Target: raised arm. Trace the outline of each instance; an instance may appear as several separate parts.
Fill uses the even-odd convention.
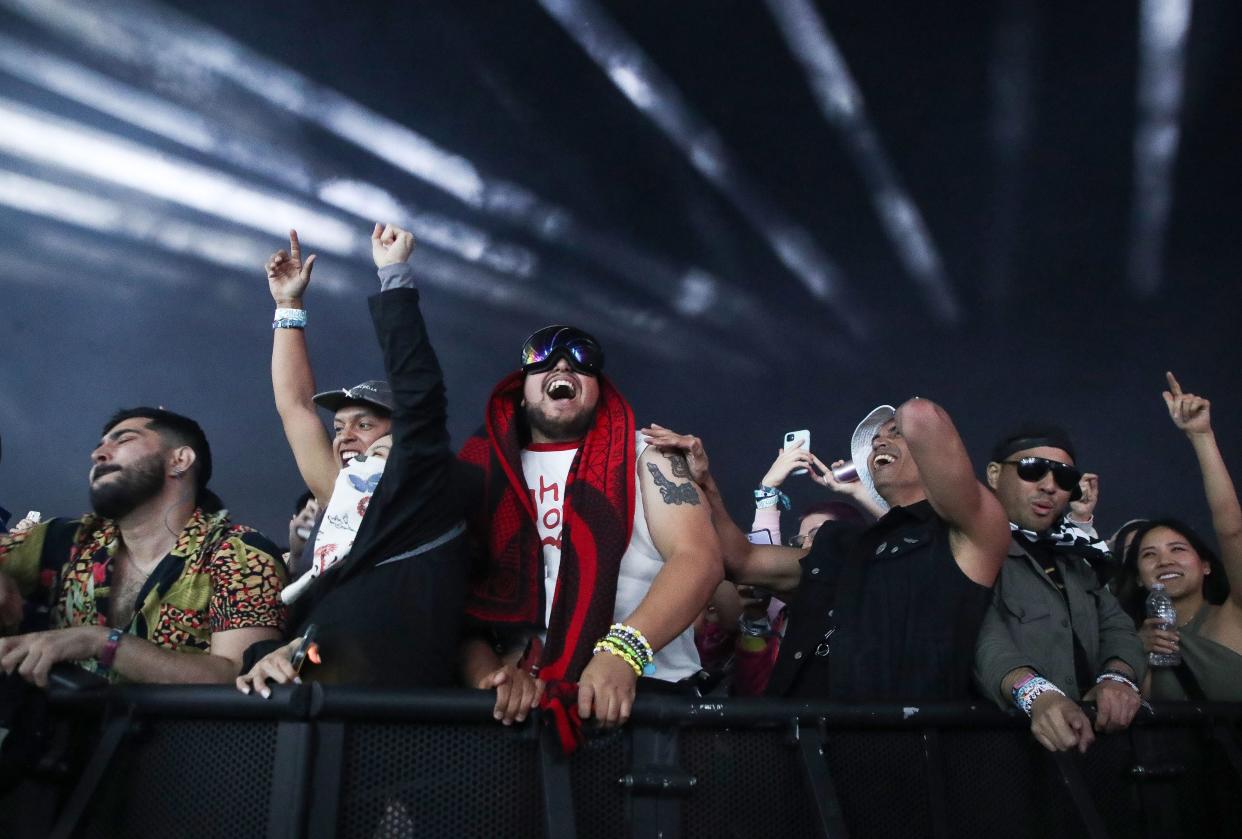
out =
[[[1230,586],[1230,603],[1242,608],[1242,511],[1235,488],[1215,439],[1210,416],[1210,403],[1206,398],[1183,392],[1177,380],[1170,371],[1166,375],[1169,387],[1162,395],[1174,424],[1186,434],[1194,449],[1201,470],[1205,492],[1220,550],[1220,557]]]
[[[312,399],[315,391],[315,384],[308,354],[304,328],[275,328],[273,332],[272,379],[275,402],[288,441],[302,478],[322,508],[327,506],[339,469],[331,445]],[[266,265],[269,289],[278,308],[304,310],[303,298],[316,257],[312,254],[303,262],[296,231],[290,230],[290,251],[279,250],[270,257]]]
[[[778,593],[789,593],[796,589],[801,577],[800,559],[806,554],[806,550],[767,545],[753,545],[729,516],[721,492],[712,475],[706,452],[700,439],[690,435],[681,435],[653,423],[642,431],[646,442],[662,450],[681,452],[686,459],[690,477],[699,487],[709,507],[712,525],[718,539],[726,577],[738,583],[760,586]]]
[[[928,400],[914,398],[904,403],[896,413],[897,430],[904,438],[918,469],[927,498],[938,515],[950,524],[954,555],[962,570],[969,578],[983,585],[992,586],[1005,558],[1010,536],[1006,514],[996,497],[977,479],[964,445],[950,417],[941,407]]]

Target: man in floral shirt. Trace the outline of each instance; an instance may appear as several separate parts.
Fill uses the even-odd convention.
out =
[[[285,614],[279,596],[286,576],[276,547],[255,530],[230,523],[216,496],[206,486],[211,474],[211,454],[206,438],[196,421],[165,410],[145,407],[121,411],[108,422],[93,456],[89,491],[94,512],[75,522],[55,519],[17,533],[0,535],[0,629],[13,637],[0,638],[0,669],[43,686],[53,664],[72,661],[115,680],[161,683],[228,682],[237,677],[243,652],[254,642],[279,638]]]

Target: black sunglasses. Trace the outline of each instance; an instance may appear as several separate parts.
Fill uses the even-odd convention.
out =
[[[1060,462],[1040,457],[1029,456],[1014,460],[1001,462],[1008,465],[1015,465],[1018,476],[1023,480],[1029,482],[1039,482],[1051,469],[1055,484],[1062,490],[1073,492],[1078,489],[1082,474],[1077,468]]]

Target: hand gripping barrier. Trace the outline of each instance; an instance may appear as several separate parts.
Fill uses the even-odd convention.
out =
[[[475,691],[385,691],[311,685],[276,689],[268,701],[223,687],[139,686],[80,691],[54,690],[49,696],[56,723],[48,754],[21,784],[0,798],[0,836],[25,837],[427,837],[835,837],[1242,836],[1242,704],[1176,703],[1157,706],[1123,734],[1101,735],[1087,754],[1049,755],[1032,739],[1025,718],[980,704],[900,706],[640,697],[627,727],[593,735],[577,754],[566,760],[536,720],[509,729],[493,721],[491,694]]]

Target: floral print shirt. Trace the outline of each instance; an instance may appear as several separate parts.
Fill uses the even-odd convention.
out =
[[[166,648],[189,653],[208,652],[212,633],[241,628],[268,627],[282,630],[286,613],[279,597],[286,577],[278,549],[254,529],[230,523],[225,512],[210,515],[197,508],[179,535],[175,546],[152,571],[124,613],[133,615],[125,627],[126,632]],[[43,545],[55,521],[41,523],[21,533],[0,534],[0,570],[14,578],[27,601],[22,632],[85,625],[109,626],[114,558],[120,545],[120,530],[113,521],[89,514],[79,521],[68,556],[44,557]],[[81,663],[89,669],[96,669],[95,661]]]

